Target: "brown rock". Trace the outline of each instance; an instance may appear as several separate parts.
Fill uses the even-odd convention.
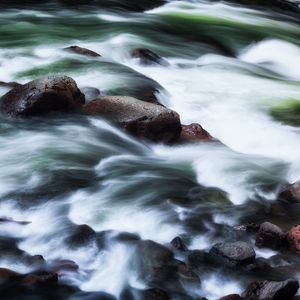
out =
[[[121,96],[108,96],[106,97],[101,97],[88,103],[84,107],[84,111],[86,114],[100,116],[108,120],[118,124],[135,136],[157,142],[171,143],[175,141],[180,137],[181,127],[179,115],[175,112],[162,106],[142,101],[131,97]]]
[[[139,59],[140,63],[144,65],[148,65],[157,64],[165,66],[169,66],[169,62],[157,54],[150,50],[145,48],[136,48],[131,51],[131,57]]]
[[[20,274],[9,269],[4,268],[0,268],[0,284],[2,284],[11,279],[20,276]]]
[[[280,199],[288,201],[294,203],[300,203],[300,181],[298,181],[294,183],[290,185],[289,185],[284,189],[279,192],[278,197]]]
[[[213,139],[211,135],[204,129],[203,129],[201,125],[196,123],[193,123],[189,125],[182,125],[182,129],[180,137],[180,141],[183,142],[191,142],[208,141],[212,141]]]
[[[72,78],[65,76],[59,77],[49,77],[42,79],[35,80],[21,86],[16,87],[0,98],[0,111],[4,114],[10,116],[23,116],[21,117],[43,115],[53,111],[75,111],[81,108],[85,101],[84,96],[77,87],[76,83]]]
[[[276,225],[269,222],[265,222],[260,225],[260,227],[256,237],[256,246],[261,247],[267,247],[275,250],[281,248],[286,242],[286,235],[282,230],[281,228]]]
[[[289,244],[290,244],[290,249],[295,252],[299,254],[300,254],[300,225],[297,225],[290,229],[287,236]]]
[[[72,52],[81,55],[93,57],[101,57],[101,55],[93,51],[86,48],[84,48],[77,46],[72,46],[64,48],[65,51]]]

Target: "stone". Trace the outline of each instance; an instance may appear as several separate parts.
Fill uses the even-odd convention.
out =
[[[282,230],[281,228],[276,225],[269,222],[265,222],[260,225],[260,227],[256,237],[256,243],[255,241],[256,246],[261,247],[267,247],[276,250],[276,249],[280,249],[286,242],[286,235]]]
[[[84,96],[78,88],[76,83],[72,78],[65,76],[51,76],[43,79],[38,79],[13,89],[0,98],[0,110],[4,115],[11,116],[20,116],[24,117],[44,115],[54,111],[67,112],[80,110],[85,101]]]
[[[70,46],[63,49],[63,50],[81,55],[92,57],[101,57],[101,55],[93,51],[86,48],[81,47],[77,46]]]
[[[84,112],[89,115],[99,116],[119,125],[138,138],[143,138],[154,142],[171,143],[175,141],[179,138],[181,130],[180,117],[176,112],[162,106],[146,102],[134,98],[123,96],[108,96],[106,97],[101,97],[88,103],[84,107]]]
[[[295,225],[297,226],[292,227],[289,231],[287,235],[287,237],[290,247],[290,249],[294,252],[298,254],[300,254],[300,225]]]
[[[242,296],[248,300],[292,300],[294,295],[297,293],[299,287],[299,283],[297,280],[289,279],[284,281],[263,281],[259,282],[257,281],[250,284],[246,290],[242,295]]]
[[[188,142],[193,143],[193,142],[206,141],[212,141],[213,139],[209,133],[204,129],[203,128],[200,124],[196,123],[193,123],[189,125],[182,125],[182,129],[180,137],[180,141],[184,143]]]
[[[146,65],[150,65],[157,64],[165,66],[169,66],[169,62],[157,54],[150,50],[145,48],[136,48],[132,50],[131,51],[131,57],[134,58],[138,59],[141,64]]]
[[[218,263],[224,263],[230,266],[235,266],[246,265],[254,262],[256,254],[252,246],[244,241],[232,242],[234,243],[227,242],[223,243],[219,243],[213,246],[210,251],[209,254],[211,260]]]
[[[289,185],[283,189],[278,193],[278,198],[292,203],[300,203],[300,181],[298,181],[294,183],[290,185]]]

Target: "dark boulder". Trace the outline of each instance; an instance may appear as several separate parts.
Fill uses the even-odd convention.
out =
[[[300,181],[298,181],[288,186],[287,186],[278,193],[278,197],[280,200],[284,200],[293,203],[300,203]]]
[[[290,247],[290,249],[294,252],[298,254],[300,254],[300,225],[299,225],[292,227],[289,231],[287,237]]]
[[[240,295],[236,294],[232,294],[225,296],[218,299],[219,300],[242,300],[242,297]]]
[[[213,139],[211,136],[201,125],[196,123],[193,123],[189,125],[182,125],[182,129],[180,137],[180,141],[185,143],[186,142],[191,142],[208,141],[212,141]]]
[[[119,125],[135,136],[156,142],[172,143],[179,138],[181,129],[180,119],[179,115],[175,112],[162,106],[146,102],[134,98],[123,96],[109,96],[107,97],[101,97],[88,103],[84,107],[84,112],[89,115],[93,115],[102,117]]]
[[[242,295],[242,296],[248,300],[289,300],[293,299],[293,297],[297,292],[299,287],[299,283],[297,280],[290,279],[283,281],[263,281],[259,282],[257,281],[250,284],[246,290]]]
[[[81,225],[79,225],[75,227],[72,231],[70,236],[66,239],[66,243],[70,245],[72,247],[77,247],[84,246],[88,244],[96,238],[96,233],[92,228],[85,224]]]
[[[282,230],[281,228],[276,225],[269,222],[265,222],[260,225],[260,227],[256,237],[256,246],[261,247],[267,247],[275,250],[280,248],[286,244],[286,235]]]
[[[101,55],[93,51],[86,48],[81,47],[77,46],[72,46],[62,49],[68,52],[76,53],[77,54],[92,57],[101,57]]]
[[[22,86],[23,85],[16,82],[6,82],[0,81],[0,87],[3,87],[11,89],[14,88]]]
[[[174,238],[170,243],[173,248],[180,251],[187,251],[188,249],[181,237],[178,236]]]
[[[138,242],[135,250],[133,256],[133,260],[132,262],[134,267],[137,272],[138,278],[142,279],[147,283],[160,282],[164,282],[168,280],[174,276],[177,270],[178,265],[176,261],[172,252],[167,248],[161,245],[150,240],[144,240]]]
[[[53,76],[42,79],[35,80],[21,86],[16,87],[0,98],[0,111],[4,114],[10,116],[23,116],[21,117],[43,115],[55,111],[59,111],[66,112],[79,110],[85,102],[84,96],[77,87],[76,83],[72,78],[65,76],[57,77]]]
[[[221,263],[225,263],[226,265],[233,266],[246,265],[254,262],[256,254],[252,246],[248,243],[241,241],[229,243],[218,243],[212,247],[209,253],[210,259],[214,262]]]
[[[136,48],[132,50],[131,51],[131,57],[134,58],[138,59],[141,64],[146,65],[150,65],[157,64],[165,66],[169,66],[169,62],[157,54],[150,50],[145,48]]]
[[[155,288],[151,288],[153,289],[149,289],[142,291],[141,296],[141,300],[169,300],[171,299],[167,292],[161,289]]]

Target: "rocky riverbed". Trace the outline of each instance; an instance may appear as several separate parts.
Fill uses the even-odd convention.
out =
[[[0,4],[0,165],[0,299],[135,300],[295,300],[299,299],[300,259],[300,156],[299,152],[300,94],[298,65],[300,61],[300,9],[295,1],[135,1],[60,0],[43,3],[33,0],[23,2],[2,0]]]

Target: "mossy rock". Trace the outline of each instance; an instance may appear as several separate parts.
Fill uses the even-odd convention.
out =
[[[294,99],[291,99],[272,107],[270,111],[271,116],[275,119],[289,125],[294,126],[300,126],[300,100]]]

